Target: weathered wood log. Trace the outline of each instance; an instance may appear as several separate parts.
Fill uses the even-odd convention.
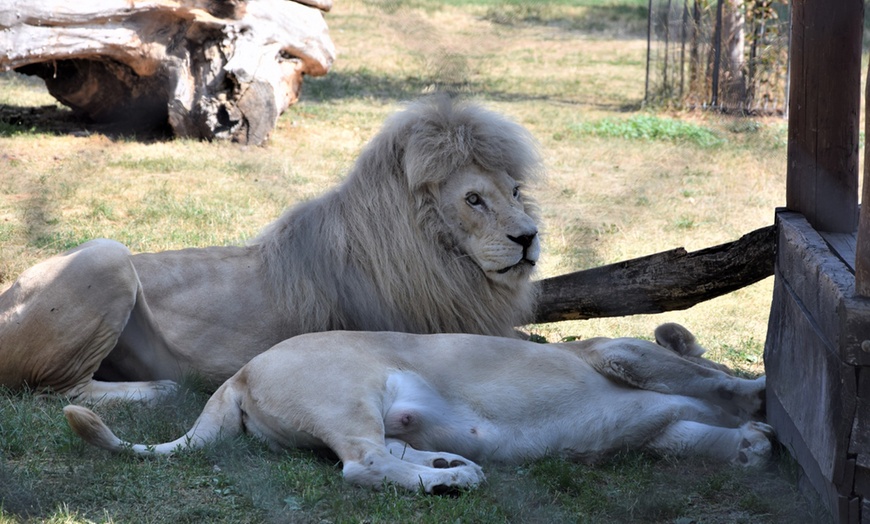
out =
[[[689,253],[683,247],[639,258],[541,280],[541,293],[535,319],[538,323],[640,314],[646,314],[685,309],[699,303],[747,286],[773,274],[775,258],[776,242],[774,226],[768,226],[745,235],[736,241]]]
[[[114,124],[119,131],[139,132],[168,125],[176,136],[210,139],[228,139],[249,144],[259,144],[266,140],[281,113],[298,99],[303,75],[324,76],[331,66],[335,53],[321,10],[329,10],[332,0],[77,0],[73,2],[0,0],[0,71],[14,70],[43,78],[50,93],[62,103],[95,122]]]

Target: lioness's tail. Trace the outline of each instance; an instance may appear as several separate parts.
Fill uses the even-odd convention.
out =
[[[230,380],[226,383],[211,397],[191,430],[181,437],[173,441],[156,445],[133,444],[118,438],[96,413],[85,407],[74,405],[63,407],[64,414],[73,432],[90,444],[114,452],[129,449],[140,455],[168,455],[182,450],[199,448],[221,436],[232,437],[242,432],[242,413]]]

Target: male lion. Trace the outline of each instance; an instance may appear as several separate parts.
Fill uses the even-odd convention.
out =
[[[219,385],[255,356],[280,341],[302,333],[339,329],[371,331],[382,330],[423,333],[455,332],[510,336],[515,326],[531,321],[536,291],[530,277],[540,252],[536,207],[521,190],[540,173],[540,159],[533,140],[523,128],[494,113],[442,96],[419,101],[391,118],[361,154],[344,182],[327,194],[289,210],[246,247],[217,247],[133,255],[121,244],[108,240],[94,240],[28,269],[0,298],[0,385],[15,389],[24,386],[92,401],[115,398],[153,399],[186,373],[195,373]]]
[[[133,445],[120,440],[90,409],[73,405],[63,408],[71,429],[91,444],[114,451],[129,449],[141,455],[169,454],[246,431],[277,447],[328,447],[338,455],[347,481],[377,488],[385,480],[412,490],[422,487],[427,493],[474,486],[485,478],[476,460],[516,462],[554,454],[588,461],[615,450],[646,449],[673,455],[699,455],[740,465],[758,465],[770,454],[772,427],[751,420],[761,409],[765,381],[737,378],[705,364],[691,334],[680,325],[666,324],[657,328],[656,337],[665,347],[641,339],[598,339],[549,345],[513,339],[461,334],[418,335],[380,332],[334,332],[307,334],[282,342],[249,362],[213,394],[192,429],[178,440],[153,446]]]

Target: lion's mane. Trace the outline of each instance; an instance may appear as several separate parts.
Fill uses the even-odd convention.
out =
[[[520,126],[501,116],[471,104],[436,96],[415,103],[387,120],[381,132],[366,146],[342,185],[319,198],[294,207],[266,229],[253,243],[261,246],[270,284],[288,311],[288,331],[295,333],[335,329],[382,330],[424,333],[461,332],[501,335],[513,335],[514,327],[531,321],[536,299],[536,285],[527,278],[509,286],[488,279],[480,267],[458,248],[454,235],[439,213],[439,184],[471,162],[488,171],[504,170],[522,184],[535,180],[541,173],[541,160],[533,138]],[[530,197],[524,196],[525,211],[537,221],[537,206]]]

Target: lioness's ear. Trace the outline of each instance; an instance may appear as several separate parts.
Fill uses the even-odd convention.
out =
[[[681,325],[674,323],[666,323],[657,327],[655,331],[655,340],[659,345],[672,350],[683,356],[691,356],[696,357],[700,356],[705,352],[705,348],[696,343],[696,339],[690,331]]]

